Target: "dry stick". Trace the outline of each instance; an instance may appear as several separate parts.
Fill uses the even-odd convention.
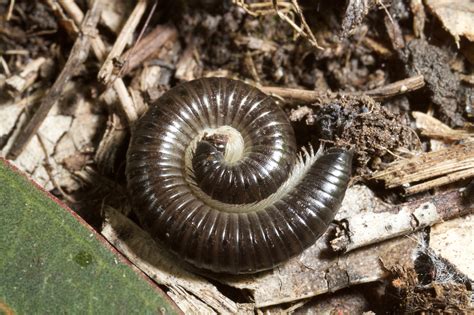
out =
[[[73,45],[70,55],[63,69],[48,93],[43,100],[32,118],[23,130],[21,131],[7,156],[10,159],[14,159],[19,156],[32,137],[37,131],[53,106],[57,102],[63,91],[66,84],[79,67],[86,59],[89,53],[91,42],[90,38],[96,34],[96,26],[100,18],[101,8],[99,1],[95,1],[87,14],[81,27],[82,32]]]
[[[125,75],[134,69],[138,66],[151,55],[155,53],[166,43],[171,40],[176,39],[178,34],[176,29],[174,27],[165,25],[159,25],[135,45],[135,47],[130,49],[124,53],[124,59],[128,60],[125,68],[122,73],[122,75]]]
[[[133,33],[141,19],[145,11],[147,4],[147,0],[139,0],[136,5],[134,9],[123,27],[106,59],[101,68],[98,74],[98,79],[104,83],[104,84],[108,84],[113,79],[114,62],[113,64],[114,59],[119,57],[122,53],[127,43],[130,39]]]
[[[10,0],[10,2],[7,13],[5,19],[7,22],[11,19],[14,6],[15,6],[15,0]]]
[[[136,40],[136,42],[140,42],[144,34],[146,29],[148,26],[153,15],[154,14],[158,4],[158,0],[155,0],[153,4],[141,30]],[[128,66],[129,59],[125,59],[125,60],[117,76],[121,78],[126,71],[126,69]],[[136,47],[136,45],[134,45],[131,51],[132,56]]]
[[[413,91],[425,86],[424,78],[422,75],[418,75],[389,84],[382,87],[367,91],[359,92],[337,92],[337,94],[344,96],[357,96],[366,95],[370,96],[376,100],[380,100]],[[306,102],[312,102],[316,101],[320,98],[326,96],[328,92],[296,89],[277,87],[262,87],[261,90],[268,94],[274,94],[284,98]]]
[[[84,19],[84,15],[80,8],[73,2],[75,1],[67,0],[58,0],[59,3],[66,13],[78,24]]]
[[[59,5],[60,4],[64,11],[66,11],[76,24],[79,25],[82,23],[84,16],[83,12],[81,10],[74,1],[68,0],[58,0]],[[92,41],[92,48],[98,60],[101,61],[105,60],[107,48],[101,39],[97,35]],[[98,1],[103,1],[101,0],[95,0]],[[53,2],[50,6],[54,4]]]
[[[120,103],[119,110],[121,114],[125,117],[130,125],[134,123],[138,117],[135,108],[133,101],[129,94],[123,81],[119,77],[113,82],[113,87],[119,96]],[[98,37],[93,40],[92,44],[92,48],[96,56],[99,61],[104,61],[106,58],[106,49],[105,45],[101,39]],[[78,25],[83,21],[79,20],[82,15],[78,13],[80,9],[75,2],[71,1],[64,0],[60,2],[66,12],[75,12],[75,16],[71,16]]]

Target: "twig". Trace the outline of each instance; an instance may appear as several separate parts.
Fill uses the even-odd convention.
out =
[[[77,16],[78,19],[79,17],[81,22],[84,17],[82,12],[73,1],[61,0],[56,1],[54,0],[44,0],[49,7],[50,7],[52,11],[59,21],[62,28],[65,29],[69,36],[73,38],[79,34],[79,29],[75,22],[68,16]],[[76,11],[79,10],[79,13]]]
[[[14,6],[15,6],[15,0],[10,0],[10,2],[6,16],[5,20],[8,22],[11,18]]]
[[[133,101],[129,94],[123,81],[118,77],[113,84],[114,89],[120,97],[119,98],[121,107],[119,109],[120,113],[126,117],[124,117],[130,125],[134,123],[138,116],[134,107]],[[100,37],[96,37],[92,42],[92,48],[96,57],[100,61],[104,61],[106,57],[106,47],[104,43]],[[61,5],[67,5],[69,9],[67,10],[72,10],[76,12],[81,9],[72,1],[68,1],[64,0]],[[81,15],[76,13],[73,17],[74,21],[79,24],[83,21],[78,20]]]
[[[121,54],[125,48],[142,17],[145,12],[147,4],[147,0],[139,0],[135,6],[135,7],[122,29],[115,42],[100,70],[99,71],[98,76],[99,80],[106,84],[112,80],[113,73],[114,69],[114,59],[118,58]]]
[[[53,173],[54,167],[53,167],[49,158],[49,154],[43,139],[38,133],[37,137],[45,157],[44,163],[45,161],[45,163],[44,167],[52,184],[61,194],[64,199],[71,203],[78,202],[73,197],[68,195],[62,188],[57,181]]]
[[[121,106],[118,107],[120,114],[127,119],[128,124],[131,125],[138,119],[138,114],[134,103],[132,98],[128,92],[127,88],[124,82],[120,79],[116,79],[113,83],[113,87],[117,94],[120,101]]]
[[[58,1],[61,6],[72,19],[77,22],[77,21],[81,21],[84,19],[84,15],[80,8],[78,7],[74,1],[66,0],[58,0]]]
[[[416,90],[424,86],[424,78],[422,75],[418,75],[389,84],[379,88],[363,92],[336,92],[340,95],[355,96],[367,95],[370,96],[376,100],[380,100],[402,94]],[[275,94],[284,98],[298,101],[309,102],[317,101],[318,99],[327,95],[327,91],[313,91],[309,90],[275,87],[261,87],[262,91],[268,94]]]
[[[8,159],[14,159],[19,156],[32,137],[36,133],[52,107],[58,100],[66,84],[71,77],[77,70],[81,64],[85,61],[89,53],[89,49],[91,44],[91,37],[95,35],[96,31],[96,26],[100,18],[101,8],[98,1],[96,0],[87,14],[82,25],[82,34],[78,37],[73,46],[69,57],[63,69],[48,93],[45,97],[32,118],[19,135],[9,152]]]
[[[158,4],[158,0],[155,0],[153,4],[141,30],[137,38],[136,42],[140,42],[141,41],[146,29],[147,28],[154,13],[156,9]],[[129,65],[129,58],[125,58],[125,60],[122,67],[119,72],[118,77],[122,78],[125,72],[126,72]],[[130,51],[130,55],[134,54],[137,47],[137,45],[134,45]]]

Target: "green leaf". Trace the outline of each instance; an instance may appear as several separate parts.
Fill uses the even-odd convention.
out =
[[[36,187],[24,177],[13,170],[4,160],[0,159],[0,313],[30,314],[73,313],[106,314],[155,313],[179,314],[178,309],[160,289],[149,281],[120,255],[115,253],[106,241],[69,209],[60,205],[49,195]]]

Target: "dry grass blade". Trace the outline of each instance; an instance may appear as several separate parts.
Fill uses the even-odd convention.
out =
[[[301,8],[296,0],[286,1],[280,1],[276,0],[251,3],[246,3],[245,0],[234,0],[233,2],[244,9],[249,15],[256,16],[275,14],[281,19],[290,25],[295,31],[297,36],[301,36],[309,41],[312,46],[319,49],[323,49],[318,43],[311,29],[307,23]],[[296,20],[299,20],[301,25],[297,24]]]

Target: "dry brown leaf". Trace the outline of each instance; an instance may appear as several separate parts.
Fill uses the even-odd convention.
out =
[[[427,6],[432,12],[442,23],[448,32],[454,36],[456,44],[457,44],[459,48],[460,36],[465,36],[469,41],[474,42],[474,2],[471,0],[459,0],[455,1],[449,0],[427,0],[425,2]]]

